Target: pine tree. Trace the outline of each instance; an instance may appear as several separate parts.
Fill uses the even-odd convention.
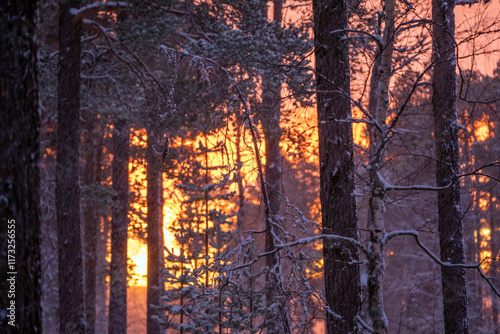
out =
[[[329,1],[313,0],[316,68],[317,97],[320,163],[320,180],[323,234],[334,234],[357,239],[358,235],[356,207],[354,191],[353,135],[351,123],[343,121],[351,117],[349,58],[347,36],[348,19],[346,1],[338,0],[333,2]],[[355,323],[355,317],[359,315],[361,304],[360,295],[359,266],[348,262],[358,262],[359,257],[357,249],[350,243],[325,239],[323,243],[325,280],[325,297],[328,308],[327,315],[327,333],[349,332],[353,330]]]
[[[109,325],[108,333],[126,333],[127,329],[127,300],[128,256],[127,251],[129,199],[128,192],[129,184],[128,180],[129,136],[129,127],[126,121],[117,115],[114,123],[113,140],[112,183],[115,196],[112,206],[111,247],[110,280]]]
[[[437,187],[446,187],[438,192],[439,234],[441,258],[443,262],[458,264],[465,262],[465,257],[462,212],[461,207],[460,180],[456,176],[460,174],[460,147],[458,139],[459,126],[457,114],[455,35],[454,1],[433,0],[432,5],[434,52],[433,95],[432,99],[434,115],[434,127],[437,165],[436,178]],[[465,269],[458,267],[442,267],[442,285],[445,333],[468,333],[467,296]]]
[[[42,328],[41,292],[40,277],[41,273],[40,252],[40,180],[39,157],[39,133],[40,123],[38,94],[37,55],[34,38],[35,32],[37,1],[19,1],[13,2],[5,1],[0,4],[0,61],[0,148],[0,183],[2,195],[0,201],[0,214],[2,221],[0,227],[0,237],[2,241],[0,247],[2,279],[0,286],[2,293],[0,304],[2,311],[0,323],[3,333],[26,333],[41,332]]]
[[[80,117],[80,57],[81,49],[80,40],[81,36],[79,24],[75,20],[70,8],[78,8],[79,0],[70,0],[60,3],[59,32],[59,62],[58,85],[58,119],[57,142],[56,191],[56,201],[59,251],[59,291],[60,333],[86,333],[83,278],[83,267],[80,211],[79,154],[80,133],[79,129]]]

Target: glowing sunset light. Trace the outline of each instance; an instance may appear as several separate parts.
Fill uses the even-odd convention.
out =
[[[131,261],[134,266],[133,270],[130,274],[132,278],[131,285],[140,286],[147,286],[147,244],[143,241],[138,239],[128,238],[128,255]],[[175,239],[168,229],[169,225],[176,216],[171,209],[165,206],[163,210],[164,214],[164,222],[163,226],[164,238],[164,243],[166,247],[172,247],[172,252],[178,255],[179,250],[172,246],[175,245]]]
[[[133,161],[132,158],[129,164],[129,178],[130,190],[136,194],[137,200],[131,204],[132,208],[137,212],[141,212],[145,217],[147,213],[146,199],[147,193],[147,172],[145,164],[140,161]],[[134,266],[133,270],[130,274],[133,278],[131,284],[137,286],[147,286],[147,245],[145,241],[130,236],[128,240],[128,256]],[[172,246],[176,245],[175,238],[168,228],[176,218],[176,208],[179,204],[166,200],[163,209],[163,224],[164,246],[175,249],[170,250],[175,254],[179,252]],[[147,134],[144,129],[131,129],[131,144],[137,147],[146,148]],[[170,180],[164,179],[163,184],[165,192],[169,189],[175,188]],[[137,223],[142,221],[134,213],[130,213],[131,223]],[[170,197],[166,192],[165,199]]]
[[[489,127],[488,120],[486,115],[484,115],[482,119],[478,120],[474,123],[474,134],[476,138],[477,141],[479,142],[487,140],[490,136],[490,132]]]
[[[369,147],[369,139],[367,135],[367,127],[366,123],[353,123],[353,137],[354,143],[366,149]],[[359,108],[355,107],[352,110],[353,118],[356,119],[362,119],[363,117],[363,113]]]
[[[491,251],[487,250],[483,250],[480,254],[481,260],[488,259],[492,258],[491,257]],[[486,260],[482,262],[481,267],[486,273],[489,269],[491,260]]]
[[[135,265],[132,273],[129,273],[132,277],[131,285],[140,286],[147,286],[147,245],[143,241],[136,239],[128,239],[128,255],[131,260],[132,264]]]

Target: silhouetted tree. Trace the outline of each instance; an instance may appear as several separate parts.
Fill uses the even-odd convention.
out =
[[[78,8],[79,0],[69,0],[60,2],[59,25],[59,54],[58,91],[58,114],[56,176],[56,203],[58,232],[59,280],[59,295],[60,333],[86,333],[83,276],[82,240],[81,233],[79,172],[80,166],[79,146],[80,140],[80,75],[81,33],[80,25],[75,21],[75,17],[71,12],[71,8]]]
[[[127,286],[128,268],[127,263],[128,257],[127,250],[129,199],[128,165],[129,155],[129,128],[127,122],[116,115],[117,120],[114,122],[113,141],[112,182],[114,193],[114,200],[112,206],[111,245],[110,282],[109,325],[108,333],[125,334],[127,331]]]
[[[36,65],[37,55],[34,38],[37,1],[5,1],[0,4],[0,90],[0,183],[1,188],[0,209],[0,237],[1,241],[0,250],[1,287],[0,305],[1,309],[0,324],[3,333],[35,333],[42,331],[40,297],[41,293],[40,280],[40,218],[39,203],[40,199],[39,148],[39,132],[40,122]]]
[[[322,0],[313,0],[316,68],[318,124],[319,134],[320,176],[320,191],[323,233],[338,235],[358,239],[356,204],[354,194],[354,173],[352,125],[344,120],[351,118],[349,53],[347,34],[348,22],[346,1],[340,0],[330,1]],[[350,243],[325,238],[323,242],[326,302],[330,309],[327,313],[327,333],[346,333],[352,331],[355,323],[354,319],[359,314],[361,306],[359,272],[359,266],[349,262],[357,262],[359,257],[357,249]]]
[[[438,191],[439,234],[441,258],[443,262],[458,264],[465,262],[463,227],[460,188],[460,181],[457,177],[460,173],[460,147],[458,139],[459,125],[457,114],[455,35],[455,18],[454,13],[455,1],[432,0],[434,55],[433,94],[432,98],[434,118],[434,127],[437,165],[436,178],[437,187],[445,187]],[[467,296],[465,269],[458,267],[442,267],[442,287],[445,329],[445,333],[468,333]]]

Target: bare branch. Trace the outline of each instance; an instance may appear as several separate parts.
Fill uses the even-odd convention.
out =
[[[486,258],[479,263],[471,264],[453,264],[448,262],[444,262],[441,260],[430,250],[422,243],[419,237],[419,233],[416,231],[392,231],[394,232],[387,233],[384,238],[383,244],[387,244],[390,240],[398,236],[412,236],[420,248],[437,264],[443,267],[452,267],[470,269],[476,269],[480,275],[488,284],[497,296],[500,297],[500,291],[495,286],[492,281],[490,277],[485,274],[481,266],[488,258]]]

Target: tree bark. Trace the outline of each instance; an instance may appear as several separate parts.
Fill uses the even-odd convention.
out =
[[[356,206],[354,192],[353,136],[351,123],[341,121],[351,117],[350,96],[350,72],[347,34],[344,30],[348,28],[347,3],[343,0],[328,1],[324,0],[313,0],[316,67],[317,95],[320,165],[320,195],[322,211],[323,234],[334,234],[357,239],[358,235]],[[359,313],[361,308],[359,272],[359,266],[350,262],[357,262],[359,258],[358,250],[349,243],[325,239],[323,244],[326,302],[333,313],[327,311],[327,333],[347,333],[353,331],[355,324],[355,318]]]
[[[60,333],[86,333],[83,276],[83,266],[80,212],[79,155],[80,134],[79,130],[80,116],[80,55],[81,51],[80,40],[81,35],[79,26],[73,21],[74,17],[70,12],[70,8],[78,8],[79,0],[68,0],[60,3],[59,30],[59,61],[58,84],[58,121],[57,144],[56,187],[56,202],[58,233],[59,279],[59,291]]]
[[[493,190],[490,196],[489,206],[490,222],[491,248],[492,260],[489,271],[492,271],[490,275],[497,283],[500,277],[497,266],[499,257],[500,250],[500,246],[498,234],[498,230],[499,226],[498,221],[498,214],[494,208],[495,204],[491,199],[494,195]],[[499,302],[498,297],[493,293],[491,293],[492,303],[492,333],[496,334],[500,334],[499,317],[500,313]]]
[[[279,242],[281,220],[279,211],[281,203],[281,157],[280,146],[281,130],[280,126],[281,104],[281,82],[278,74],[272,68],[264,73],[262,80],[262,105],[261,116],[265,145],[265,162],[264,171],[268,203],[268,215],[266,215],[266,221],[265,252],[272,252],[275,248],[275,243]],[[290,322],[287,311],[285,297],[283,293],[283,288],[280,258],[279,251],[266,255],[266,266],[269,270],[266,277],[268,283],[266,295],[266,305],[268,309],[266,326],[269,333],[291,333]],[[281,30],[282,12],[282,0],[274,0],[273,5],[273,22],[276,30]],[[263,13],[267,19],[268,12],[267,5]],[[275,320],[278,315],[279,321]]]
[[[456,263],[464,263],[465,259],[462,215],[461,208],[460,182],[456,176],[460,174],[459,145],[458,136],[459,126],[457,114],[456,73],[454,0],[432,0],[434,53],[433,98],[434,127],[437,165],[436,181],[438,187],[450,186],[438,192],[438,204],[440,243],[441,258],[443,262]],[[462,268],[442,267],[442,285],[445,331],[447,333],[468,333],[467,302],[467,294],[465,272]]]
[[[37,1],[19,1],[9,2],[5,1],[0,4],[0,89],[0,183],[1,187],[0,206],[0,216],[2,220],[0,226],[0,268],[2,277],[0,285],[2,293],[0,297],[0,324],[3,333],[34,333],[42,331],[40,296],[41,292],[40,281],[40,208],[39,133],[40,123],[36,64],[37,54],[34,39]]]
[[[108,334],[125,334],[127,331],[127,279],[128,273],[127,258],[128,219],[129,205],[128,199],[129,190],[128,173],[129,129],[126,121],[118,119],[114,122],[113,141],[112,184],[115,195],[112,208],[111,241],[110,286],[109,319]]]
[[[369,200],[369,221],[368,228],[370,232],[370,249],[371,253],[368,257],[368,268],[369,272],[368,287],[368,293],[369,313],[374,333],[388,333],[388,323],[384,307],[383,285],[385,272],[384,247],[383,240],[385,232],[385,206],[384,202],[386,191],[383,180],[383,170],[385,159],[385,143],[386,135],[385,131],[387,112],[389,105],[389,89],[393,49],[395,4],[395,0],[386,0],[384,4],[384,19],[385,24],[382,45],[377,45],[377,49],[371,81],[369,111],[380,127],[371,127],[370,152],[370,171],[371,192]]]
[[[98,156],[98,148],[96,142],[96,137],[100,135],[96,130],[97,124],[97,116],[89,111],[86,118],[86,125],[85,142],[82,146],[85,159],[84,170],[84,183],[88,189],[86,198],[84,199],[85,205],[85,209],[82,215],[84,231],[84,256],[85,288],[85,307],[87,330],[87,334],[95,334],[96,310],[96,277],[97,241],[97,231],[100,226],[98,211],[94,196],[92,190],[96,185],[98,181],[98,169],[99,165]]]
[[[161,191],[161,161],[157,152],[160,146],[159,141],[159,130],[152,124],[148,132],[146,157],[147,169],[147,233],[148,255],[147,296],[147,334],[154,334],[160,333],[160,327],[156,317],[160,317],[160,312],[157,307],[160,305],[160,296],[158,288],[162,288],[162,283],[160,275],[161,270],[160,265],[160,257],[163,253],[163,245],[160,237],[162,225],[161,218],[162,214]]]

